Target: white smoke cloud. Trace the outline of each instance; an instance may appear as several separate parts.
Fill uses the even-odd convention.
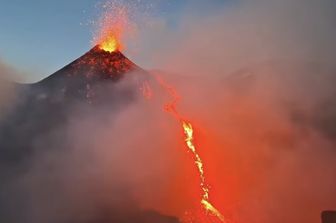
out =
[[[207,143],[205,158],[213,185],[213,198],[217,204],[238,222],[318,222],[322,209],[336,209],[336,200],[333,190],[336,181],[332,173],[335,168],[335,152],[333,148],[335,140],[334,116],[335,106],[335,67],[333,63],[335,56],[335,23],[334,14],[335,4],[331,1],[280,1],[247,0],[236,3],[205,17],[192,13],[186,13],[177,32],[171,32],[168,25],[161,21],[152,27],[152,32],[145,31],[139,58],[148,58],[146,66],[151,66],[182,75],[176,78],[171,74],[166,76],[179,90],[184,98],[183,110],[205,126],[211,133],[207,134],[207,141],[212,140],[217,143]],[[193,4],[187,12],[195,12],[198,6]]]

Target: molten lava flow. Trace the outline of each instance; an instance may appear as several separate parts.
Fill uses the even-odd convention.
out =
[[[204,170],[204,164],[200,156],[194,143],[194,131],[192,123],[183,118],[177,110],[177,103],[179,102],[180,98],[175,89],[169,85],[162,79],[158,76],[155,77],[159,83],[167,92],[171,96],[172,100],[165,105],[165,110],[170,113],[174,115],[177,121],[178,120],[182,127],[184,132],[186,145],[193,155],[194,162],[195,162],[200,180],[201,196],[200,204],[206,212],[220,220],[220,221],[225,222],[224,216],[214,206],[210,201],[209,194],[209,188],[206,181]]]
[[[206,211],[217,217],[219,219],[224,222],[225,220],[223,215],[210,203],[209,198],[209,189],[205,182],[205,178],[204,174],[203,163],[201,158],[198,153],[197,154],[196,148],[193,142],[193,127],[191,123],[190,122],[182,121],[182,123],[185,135],[185,141],[187,146],[190,150],[193,153],[195,162],[199,173],[201,183],[200,184],[202,191],[203,191],[202,196],[201,203]]]

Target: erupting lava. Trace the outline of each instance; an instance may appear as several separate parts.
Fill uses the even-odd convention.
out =
[[[107,36],[105,40],[99,44],[99,48],[104,51],[112,53],[112,52],[121,50],[121,45],[117,37],[112,33],[108,36]]]
[[[174,115],[174,116],[180,123],[183,129],[185,137],[185,142],[188,149],[192,152],[194,161],[196,165],[198,172],[200,180],[200,187],[202,192],[201,195],[201,199],[200,203],[206,212],[218,218],[222,222],[226,222],[225,218],[221,212],[215,208],[213,204],[210,202],[209,193],[209,188],[206,182],[204,171],[204,164],[200,156],[197,151],[196,145],[194,143],[194,131],[192,123],[183,118],[181,114],[177,110],[177,103],[179,102],[180,98],[175,89],[171,86],[166,83],[163,79],[156,75],[156,79],[163,89],[167,91],[167,93],[171,96],[172,100],[165,105],[165,110],[170,113]]]
[[[112,2],[112,3],[107,2],[103,6],[104,10],[105,10],[102,16],[98,21],[98,25],[96,35],[94,36],[93,43],[94,45],[98,45],[100,49],[110,53],[117,51],[120,51],[124,48],[121,42],[126,32],[129,34],[134,26],[132,26],[128,16],[128,8],[125,6],[117,4]]]

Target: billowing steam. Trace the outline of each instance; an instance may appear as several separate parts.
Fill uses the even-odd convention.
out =
[[[12,104],[16,97],[16,85],[13,81],[18,81],[23,77],[23,73],[12,67],[4,62],[0,59],[0,120],[9,110],[10,105]]]
[[[161,32],[153,32],[162,40],[166,40],[165,44],[159,44],[150,49],[139,51],[147,54],[142,58],[150,58],[162,68],[186,76],[182,78],[169,76],[185,98],[185,111],[191,113],[204,127],[204,141],[209,145],[204,148],[203,154],[212,182],[215,203],[228,214],[237,222],[319,222],[320,211],[324,209],[334,209],[336,205],[335,187],[336,179],[333,173],[335,168],[335,89],[335,70],[333,63],[335,56],[335,48],[333,42],[335,35],[333,10],[336,5],[330,1],[244,1],[227,6],[224,10],[211,15],[206,18],[193,15],[186,15],[180,32],[171,34],[159,26]]]
[[[336,51],[334,41],[336,36],[334,10],[336,6],[331,0],[247,0],[228,4],[223,10],[210,10],[199,16],[194,11],[204,8],[200,3],[189,5],[177,28],[171,29],[164,21],[154,18],[146,29],[139,30],[138,59],[144,65],[158,68],[162,71],[152,71],[166,79],[179,91],[182,99],[179,105],[182,112],[192,119],[197,137],[196,144],[202,144],[200,154],[204,162],[214,204],[231,222],[242,223],[319,222],[320,212],[326,209],[336,209],[336,152],[335,148],[336,132],[336,106],[335,95],[336,70],[333,64]],[[141,74],[131,73],[119,82],[112,84],[114,94],[107,103],[111,103],[113,108],[104,106],[91,107],[84,103],[74,103],[69,107],[67,119],[47,132],[43,132],[33,141],[33,150],[12,151],[1,148],[0,220],[8,223],[65,222],[87,223],[126,222],[176,222],[175,216],[182,221],[197,212],[199,183],[193,161],[184,145],[183,133],[180,126],[161,108],[169,98],[153,80],[149,81],[153,95],[149,101],[144,98],[133,78]],[[9,95],[1,83],[1,104],[10,110],[8,103]],[[47,122],[53,122],[54,110],[37,116]],[[28,132],[36,130],[34,122],[27,122],[23,129]],[[19,112],[34,113],[34,109]],[[0,118],[10,119],[1,113]]]

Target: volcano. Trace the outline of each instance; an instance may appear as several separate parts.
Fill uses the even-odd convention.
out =
[[[95,94],[93,87],[99,87],[107,83],[109,84],[118,82],[127,73],[135,72],[140,73],[145,73],[145,71],[132,62],[119,51],[109,52],[103,50],[96,46],[88,52],[68,65],[36,84],[32,85],[32,88],[37,89],[41,89],[42,91],[48,91],[54,95],[60,95],[65,98],[88,99]]]
[[[104,123],[106,117],[102,111],[107,111],[114,114],[120,112],[131,103],[137,99],[138,93],[138,84],[149,77],[147,72],[128,59],[119,51],[109,52],[103,50],[96,46],[82,56],[53,74],[37,83],[29,84],[16,84],[17,98],[15,104],[8,108],[5,116],[0,122],[0,182],[0,221],[12,223],[33,222],[48,222],[48,220],[25,220],[33,217],[37,214],[32,212],[32,205],[27,198],[31,192],[17,183],[18,179],[22,179],[28,171],[36,154],[65,151],[71,147],[73,139],[69,138],[68,129],[69,123],[80,120],[78,113],[85,119],[87,113],[93,114]],[[71,216],[71,220],[61,220],[56,222],[100,223],[119,222],[156,222],[173,223],[178,222],[177,218],[165,216],[151,211],[143,211],[136,208],[118,213],[115,209],[109,210],[109,207],[102,207],[106,211],[102,214],[98,207],[94,207],[95,211],[86,219],[82,219]],[[62,197],[63,190],[43,183],[39,187],[46,191],[51,186],[52,193],[43,196],[43,200],[49,200],[45,206],[49,206],[49,202],[53,203],[68,204],[67,198]],[[126,85],[121,82],[128,76]],[[124,216],[123,212],[131,214]],[[52,195],[59,193],[56,197]],[[43,212],[37,215],[44,215]]]
[[[126,58],[120,51],[108,52],[101,49],[97,46],[71,63],[53,74],[37,83],[31,84],[17,84],[18,97],[19,99],[15,106],[11,108],[7,115],[0,124],[1,159],[16,161],[22,152],[26,153],[31,150],[36,139],[41,137],[41,135],[51,131],[67,121],[72,110],[79,104],[88,109],[94,109],[94,106],[107,107],[112,110],[117,110],[122,106],[132,101],[136,95],[136,83],[142,78],[146,78],[145,71]],[[127,88],[118,88],[116,84],[121,81],[126,74],[130,74],[133,72],[137,73],[129,84],[134,86]]]

